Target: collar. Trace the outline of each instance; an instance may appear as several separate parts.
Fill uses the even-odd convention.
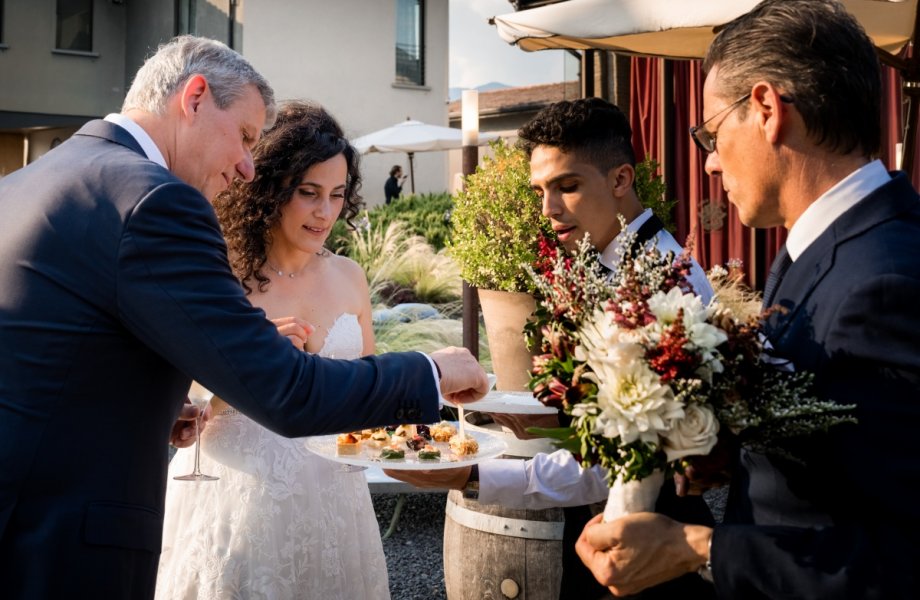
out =
[[[880,160],[874,160],[858,169],[836,184],[815,201],[806,209],[788,232],[786,247],[790,257],[794,261],[826,230],[844,213],[881,186],[890,181],[891,177]]]
[[[161,152],[147,132],[142,127],[125,115],[118,113],[111,113],[106,116],[104,120],[111,122],[123,128],[138,142],[148,159],[158,164],[164,168],[168,169],[165,159]]]
[[[619,260],[618,249],[619,245],[619,241],[624,232],[620,232],[601,253],[599,260],[600,263],[612,271],[616,270]],[[636,232],[651,217],[653,213],[651,209],[647,209],[626,226],[626,232]]]

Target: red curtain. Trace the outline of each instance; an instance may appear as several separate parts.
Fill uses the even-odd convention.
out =
[[[743,226],[737,218],[736,209],[725,198],[719,177],[711,177],[704,172],[705,157],[693,144],[688,132],[691,125],[700,122],[702,111],[702,78],[699,61],[672,61],[671,70],[673,97],[666,103],[667,109],[672,111],[673,127],[665,136],[664,144],[671,144],[674,178],[669,187],[679,200],[676,210],[677,238],[680,243],[693,243],[694,255],[704,268],[708,269],[715,265],[724,265],[730,261],[740,261],[752,285],[763,283],[754,270],[755,237],[751,229]],[[634,57],[631,66],[630,115],[637,158],[642,159],[647,153],[661,162],[661,121],[659,92],[663,60],[658,58]]]
[[[630,113],[634,147],[638,161],[649,155],[661,163],[664,155],[661,144],[669,144],[673,150],[671,171],[674,179],[669,184],[669,190],[679,199],[675,216],[677,227],[676,238],[680,243],[693,243],[695,257],[705,269],[737,260],[741,262],[749,284],[761,290],[774,257],[785,240],[785,229],[753,230],[741,224],[735,208],[725,197],[720,178],[707,175],[704,170],[705,155],[696,148],[689,136],[689,127],[702,121],[702,77],[700,61],[671,61],[672,97],[665,105],[672,113],[673,127],[662,136],[661,93],[661,72],[664,67],[663,58],[632,57],[631,62]],[[884,66],[882,125],[883,136],[880,157],[892,171],[895,167],[895,146],[901,139],[905,111],[902,104],[900,76],[896,70]],[[920,156],[916,156],[912,171],[912,182],[920,181]]]
[[[633,145],[637,160],[642,161],[647,155],[659,161],[662,151],[660,144],[661,118],[659,118],[658,101],[661,93],[659,83],[659,61],[655,59],[634,57],[632,61],[630,73],[630,121],[633,132]]]

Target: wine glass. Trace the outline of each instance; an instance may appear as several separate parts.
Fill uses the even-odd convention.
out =
[[[218,477],[204,474],[200,471],[200,421],[205,409],[212,398],[214,394],[197,382],[193,381],[188,393],[188,397],[192,404],[199,408],[199,413],[195,421],[196,429],[196,439],[194,469],[192,473],[181,476],[175,476],[174,479],[185,481],[211,481],[218,480]]]

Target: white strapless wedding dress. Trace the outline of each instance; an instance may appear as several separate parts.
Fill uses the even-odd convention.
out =
[[[308,599],[337,600],[389,600],[388,580],[379,529],[363,472],[344,472],[341,465],[309,453],[301,440],[280,437],[233,410],[213,417],[202,434],[201,471],[221,478],[211,482],[174,481],[173,476],[193,472],[194,447],[178,450],[169,467],[163,542],[156,592],[157,600],[251,599],[268,600]],[[355,315],[342,314],[330,330],[320,355],[354,359],[362,354],[361,328]]]

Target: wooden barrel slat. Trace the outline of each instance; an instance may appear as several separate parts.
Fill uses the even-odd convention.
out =
[[[554,537],[556,531],[561,529],[564,517],[560,509],[538,510],[511,509],[496,505],[482,505],[474,500],[464,499],[460,491],[451,491],[448,495],[448,504],[444,535],[444,573],[448,600],[505,600],[500,588],[503,579],[512,579],[521,588],[515,600],[557,600],[560,592],[562,553],[561,539],[537,539],[526,536],[528,532],[551,533]],[[494,530],[496,522],[509,523],[509,527],[521,526],[514,536],[484,531],[463,525],[451,517],[451,503],[459,508],[483,515],[484,529]],[[520,523],[531,522],[532,526]]]

